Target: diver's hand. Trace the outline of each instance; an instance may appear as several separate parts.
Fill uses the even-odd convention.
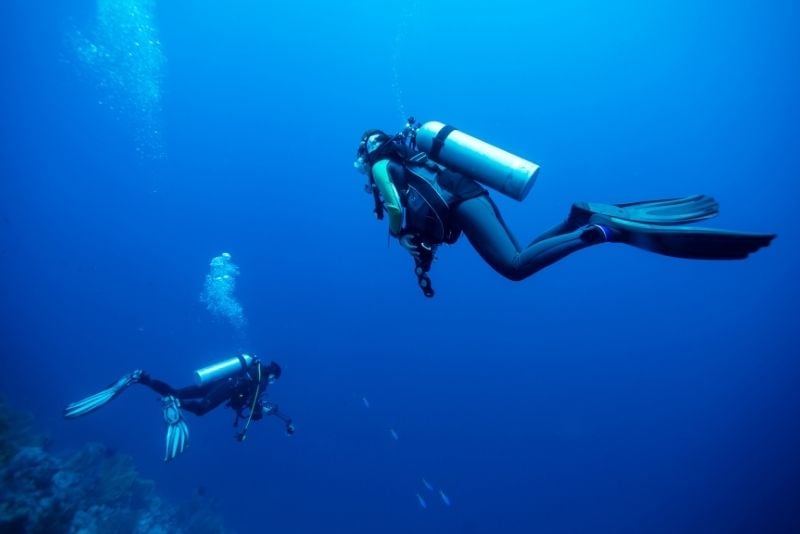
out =
[[[408,234],[403,234],[398,237],[398,240],[401,246],[407,250],[410,254],[416,257],[420,254],[419,248],[417,244],[415,239],[416,235],[407,233]]]
[[[430,250],[430,248],[423,243],[419,235],[414,233],[403,233],[398,238],[400,245],[407,250],[410,254],[416,258],[419,258],[423,250]]]
[[[263,415],[270,415],[277,411],[278,406],[269,401],[262,401],[261,404],[262,411]]]

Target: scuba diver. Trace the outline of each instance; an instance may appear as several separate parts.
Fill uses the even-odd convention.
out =
[[[242,420],[246,420],[245,425],[236,435],[237,441],[244,441],[251,422],[262,419],[265,415],[275,416],[283,422],[288,435],[293,435],[295,428],[291,419],[279,410],[277,405],[264,399],[267,387],[281,376],[281,368],[275,361],[265,365],[257,358],[248,354],[242,354],[195,371],[196,385],[177,389],[162,381],[155,379],[140,369],[125,375],[107,389],[67,406],[64,411],[64,417],[73,418],[93,412],[116,397],[133,384],[143,384],[161,395],[163,415],[167,428],[165,461],[169,461],[185,450],[188,445],[188,427],[181,414],[181,408],[201,417],[226,401],[226,405],[235,411],[234,427]]]
[[[437,121],[420,124],[411,116],[401,132],[393,136],[376,129],[367,130],[361,137],[354,164],[358,171],[368,176],[366,191],[373,195],[376,217],[381,220],[388,211],[389,233],[413,256],[418,283],[427,298],[435,295],[428,275],[438,246],[455,243],[463,232],[478,253],[496,272],[513,281],[522,280],[576,251],[601,243],[622,243],[660,254],[681,258],[720,260],[742,259],[761,248],[769,245],[776,234],[761,234],[685,226],[717,216],[720,207],[713,198],[703,195],[619,204],[576,202],[565,220],[523,247],[507,227],[497,207],[482,184],[520,201],[524,199],[534,184],[539,166]]]

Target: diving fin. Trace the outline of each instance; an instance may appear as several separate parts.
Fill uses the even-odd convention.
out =
[[[679,225],[702,221],[716,216],[719,212],[719,204],[712,197],[705,195],[695,195],[686,197],[660,200],[652,200],[618,204],[610,204],[579,202],[573,204],[569,218],[576,228],[588,224],[593,215],[602,215],[636,223],[656,225]]]
[[[745,233],[726,230],[696,227],[667,226],[643,223],[596,214],[590,218],[590,223],[610,228],[611,234],[610,241],[623,243],[656,253],[673,257],[695,259],[722,260],[744,259],[750,254],[769,245],[776,235],[770,234]]]
[[[65,418],[73,418],[90,413],[98,409],[112,400],[131,385],[138,382],[142,375],[142,370],[137,370],[122,377],[115,383],[106,389],[79,401],[69,404],[64,410],[63,414]]]
[[[169,395],[162,398],[163,417],[167,426],[166,435],[166,451],[164,461],[168,461],[173,459],[185,450],[188,445],[189,433],[188,427],[181,414],[179,400],[173,396]]]

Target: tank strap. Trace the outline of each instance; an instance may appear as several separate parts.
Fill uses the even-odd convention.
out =
[[[455,128],[449,125],[445,125],[443,128],[442,127],[432,141],[432,146],[429,155],[432,159],[436,160],[440,153],[446,139],[455,129]]]

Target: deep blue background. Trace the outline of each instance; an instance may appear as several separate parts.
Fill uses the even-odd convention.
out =
[[[12,2],[0,6],[0,391],[15,404],[30,409],[63,449],[98,440],[132,455],[169,498],[186,499],[199,485],[218,499],[228,525],[243,532],[800,532],[800,363],[797,202],[800,72],[800,11],[793,0],[763,2],[631,1],[487,2],[290,2],[179,0],[158,4],[156,20],[167,61],[163,104],[164,160],[138,157],[129,118],[112,116],[97,104],[98,90],[81,75],[65,36],[71,26],[89,27],[96,8],[91,1]],[[447,122],[542,164],[539,182],[524,204],[494,195],[522,242],[564,217],[572,200],[623,201],[706,192],[723,204],[718,226],[780,233],[774,245],[742,263],[689,262],[610,245],[584,251],[522,283],[510,283],[491,271],[465,242],[443,251],[432,273],[438,296],[429,302],[417,291],[409,260],[396,245],[386,249],[386,227],[371,219],[371,201],[351,165],[358,136],[367,128],[400,129],[404,113]],[[223,409],[202,419],[189,415],[192,448],[174,463],[162,464],[163,428],[156,397],[144,389],[132,389],[105,409],[79,421],[61,421],[61,408],[138,366],[177,384],[189,382],[191,370],[238,350],[252,351],[280,362],[285,370],[271,397],[296,419],[298,433],[290,440],[275,421],[256,424],[244,445],[232,440],[231,414]],[[245,340],[209,315],[197,300],[210,259],[226,249],[242,270],[237,291],[249,322]],[[451,496],[450,509],[420,487],[422,475]],[[417,490],[430,500],[426,511],[415,502]]]

